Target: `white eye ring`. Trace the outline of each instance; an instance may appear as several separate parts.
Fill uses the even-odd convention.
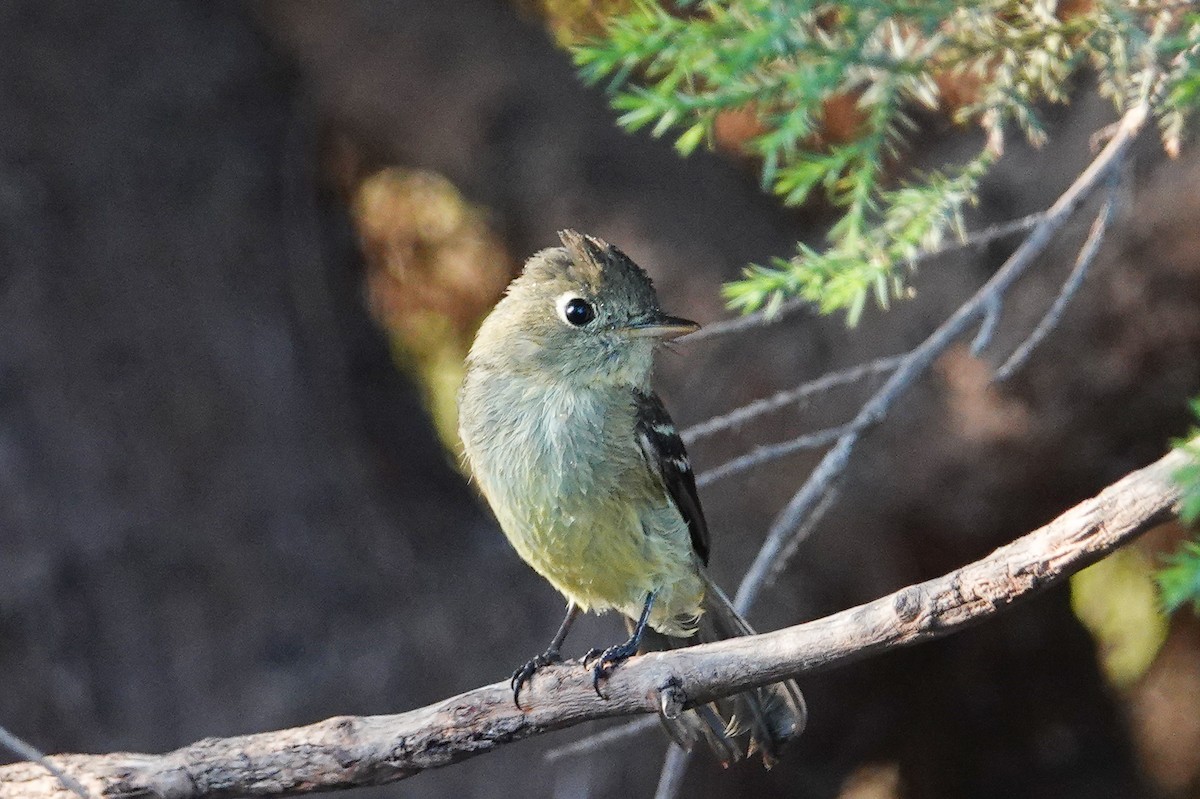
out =
[[[564,322],[573,327],[583,327],[592,321],[596,315],[593,305],[574,291],[561,294],[556,301],[556,309],[559,316]]]

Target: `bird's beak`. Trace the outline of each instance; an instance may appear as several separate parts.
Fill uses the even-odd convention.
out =
[[[700,325],[690,320],[661,314],[657,314],[652,317],[634,322],[625,328],[626,333],[632,337],[653,337],[665,340],[671,340],[696,331],[700,329]]]

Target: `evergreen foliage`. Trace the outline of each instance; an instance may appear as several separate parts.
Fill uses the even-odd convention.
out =
[[[822,249],[801,244],[794,256],[747,268],[744,278],[725,287],[731,305],[742,310],[773,309],[786,298],[802,297],[828,312],[845,309],[852,324],[873,294],[880,306],[908,293],[906,275],[917,254],[937,248],[949,234],[963,236],[963,210],[974,201],[978,184],[1003,151],[1004,139],[1015,131],[1036,145],[1047,136],[1039,113],[1046,103],[1063,102],[1085,82],[1072,79],[1083,66],[1090,66],[1100,91],[1122,111],[1148,100],[1159,121],[1168,152],[1175,153],[1200,100],[1200,15],[1192,3],[1101,0],[1057,4],[1040,0],[857,0],[851,4],[801,0],[696,0],[674,4],[643,0],[609,22],[604,36],[574,46],[576,62],[587,80],[606,81],[625,128],[650,127],[654,136],[676,131],[675,147],[684,156],[713,139],[722,113],[752,113],[758,132],[743,144],[760,161],[763,184],[791,206],[822,194],[840,212]],[[965,162],[930,172],[896,175],[908,138],[917,128],[914,112],[924,108],[982,128],[979,152]],[[840,135],[830,118],[850,107],[850,130]]]
[[[1194,536],[1191,540],[1183,543],[1177,552],[1169,557],[1164,568],[1159,571],[1157,576],[1164,606],[1171,611],[1190,603],[1195,613],[1200,614],[1200,538]],[[1176,473],[1175,478],[1183,491],[1180,516],[1184,524],[1195,526],[1200,523],[1200,425],[1192,429],[1188,437],[1176,443],[1177,448],[1187,452],[1191,457],[1191,462]],[[1193,412],[1200,423],[1200,398],[1192,402]]]

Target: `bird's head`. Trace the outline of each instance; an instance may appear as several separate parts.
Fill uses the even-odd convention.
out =
[[[657,344],[699,329],[695,322],[663,314],[650,277],[619,249],[597,238],[566,229],[559,233],[563,246],[539,251],[528,260],[521,275],[510,284],[506,294],[484,322],[472,348],[469,362],[548,380],[590,381],[608,384],[642,386],[649,380],[654,350]]]

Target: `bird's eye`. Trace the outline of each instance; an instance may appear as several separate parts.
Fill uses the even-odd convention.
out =
[[[595,319],[595,312],[591,304],[579,297],[572,297],[560,304],[560,314],[567,323],[580,328]]]

